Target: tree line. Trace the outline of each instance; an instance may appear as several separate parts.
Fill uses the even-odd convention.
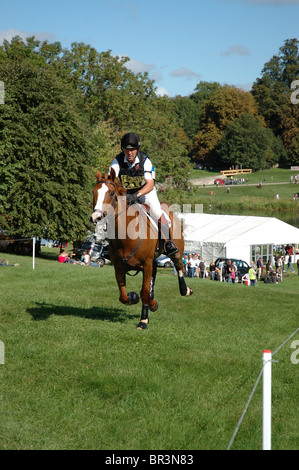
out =
[[[48,239],[73,240],[81,238],[88,230],[96,168],[104,173],[119,150],[120,137],[127,132],[132,131],[140,134],[143,150],[149,154],[156,167],[156,180],[163,183],[170,175],[177,188],[188,188],[188,172],[194,162],[213,168],[226,168],[236,164],[255,169],[265,168],[277,163],[284,165],[299,163],[298,113],[299,107],[291,103],[291,84],[299,75],[299,43],[297,39],[286,40],[279,53],[265,65],[261,76],[254,84],[251,92],[215,82],[199,82],[193,93],[187,97],[177,96],[173,98],[157,96],[155,84],[146,73],[133,73],[126,65],[130,58],[113,56],[110,51],[100,52],[84,43],[73,43],[69,49],[62,48],[60,43],[39,42],[33,37],[24,40],[17,36],[10,41],[5,41],[0,48],[0,78],[5,88],[5,103],[0,105],[0,227],[11,234],[40,236]]]

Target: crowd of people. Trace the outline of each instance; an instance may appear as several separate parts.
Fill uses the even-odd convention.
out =
[[[184,275],[190,277],[205,278],[209,278],[209,276],[211,280],[221,281],[225,279],[226,280],[231,283],[235,283],[236,277],[237,267],[233,261],[229,260],[225,263],[221,263],[217,267],[214,260],[208,265],[205,261],[205,259],[197,254],[193,254],[189,253],[188,255],[184,255],[183,260],[183,267]]]
[[[253,286],[257,285],[257,281],[262,281],[266,283],[277,283],[281,282],[283,278],[283,274],[290,272],[295,273],[293,266],[294,257],[292,247],[287,247],[285,254],[279,255],[280,254],[275,255],[273,264],[269,259],[265,265],[261,256],[256,262],[251,261],[247,275],[243,278],[244,282],[247,281],[249,285]],[[234,261],[230,260],[222,261],[216,266],[214,261],[207,265],[204,258],[202,258],[197,254],[189,254],[183,256],[183,265],[184,275],[189,277],[206,278],[218,281],[226,281],[229,283],[233,283],[238,282],[237,275],[238,269]],[[297,264],[298,276],[299,274],[299,259],[298,257]]]
[[[64,250],[59,254],[58,258],[58,262],[63,263],[67,263],[85,266],[92,266],[97,267],[102,266],[97,263],[91,261],[89,253],[86,251],[83,252],[80,258],[80,260],[75,259],[75,254],[73,253],[69,254]]]

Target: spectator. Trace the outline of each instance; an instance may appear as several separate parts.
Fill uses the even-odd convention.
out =
[[[183,270],[184,276],[187,276],[188,272],[188,267],[187,263],[188,259],[187,255],[184,255],[183,260]]]
[[[196,254],[194,255],[195,263],[195,268],[194,277],[200,278],[199,273],[200,257]]]
[[[236,277],[236,273],[237,269],[234,263],[235,262],[232,262],[231,267],[231,275],[232,283],[235,283]]]
[[[8,267],[9,266],[19,266],[19,263],[11,264],[10,265],[8,260],[5,261],[3,258],[1,261],[0,259],[0,266]]]
[[[255,286],[256,284],[256,272],[255,267],[253,261],[251,262],[251,266],[248,272],[250,281],[250,286]]]
[[[194,257],[190,254],[189,253],[188,264],[188,277],[190,277],[194,278],[195,271],[195,267],[197,263]]]
[[[294,274],[295,271],[292,265],[292,256],[293,255],[289,254],[288,259],[288,263],[286,272],[288,272],[289,268],[291,269]]]
[[[204,260],[204,258],[202,258],[199,264],[200,274],[200,278],[205,278],[205,272],[206,266]]]
[[[215,269],[215,273],[214,280],[219,281],[221,281],[221,269],[216,267]]]
[[[59,254],[58,258],[58,262],[62,263],[66,263],[68,258],[69,258],[69,255],[65,252],[67,251],[63,251]]]
[[[215,262],[212,260],[210,264],[210,274],[211,280],[214,280],[215,276]],[[299,273],[299,266],[298,268],[298,275]]]
[[[260,257],[257,262],[257,279],[260,280],[263,270],[263,262],[262,257]]]

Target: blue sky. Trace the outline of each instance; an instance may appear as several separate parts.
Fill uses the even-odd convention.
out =
[[[186,96],[193,92],[198,81],[215,81],[235,85],[247,90],[261,73],[263,66],[273,55],[277,54],[285,39],[299,38],[299,0],[84,0],[26,0],[0,0],[0,45],[4,38],[9,40],[17,34],[23,37],[34,35],[40,40],[59,41],[65,47],[69,47],[72,42],[83,42],[92,46],[100,52],[110,50],[113,55],[124,55],[130,57],[129,67],[136,72],[148,72],[151,78],[155,80],[158,93],[173,96],[179,95]]]

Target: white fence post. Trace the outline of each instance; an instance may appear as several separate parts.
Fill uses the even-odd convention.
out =
[[[263,450],[271,450],[271,387],[272,365],[272,355],[271,350],[264,350],[263,353],[263,440],[262,444],[263,446]]]
[[[33,237],[33,269],[35,269],[35,247],[36,239],[37,238]]]

